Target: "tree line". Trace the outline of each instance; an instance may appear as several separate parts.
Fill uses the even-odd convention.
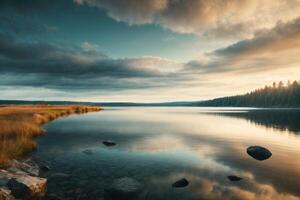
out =
[[[247,93],[247,94],[228,97],[219,98],[211,100],[200,102],[198,106],[226,106],[249,107],[300,107],[300,81],[295,81],[291,82],[289,81],[285,84],[281,81],[278,83],[273,82],[272,86],[266,86],[263,88]]]

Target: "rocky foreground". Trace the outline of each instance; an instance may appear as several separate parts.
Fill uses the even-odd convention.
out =
[[[36,200],[41,199],[45,196],[47,181],[47,179],[38,177],[40,169],[38,165],[30,159],[21,162],[20,161],[12,160],[9,168],[0,170],[0,200],[10,200],[19,199],[30,200],[28,199]]]

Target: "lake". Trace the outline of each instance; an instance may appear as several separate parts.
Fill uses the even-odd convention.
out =
[[[198,199],[271,199],[300,199],[300,110],[228,108],[167,107],[109,107],[100,112],[77,115],[59,119],[44,126],[48,135],[38,138],[38,150],[33,153],[33,158],[41,163],[46,163],[51,169],[41,174],[49,180],[48,184],[47,199],[104,199],[105,192],[115,180],[124,177],[129,177],[134,179],[142,185],[142,190],[137,199],[173,200]],[[273,155],[267,160],[259,161],[249,156],[246,151],[248,146],[257,145],[265,147],[271,151]],[[187,187],[173,189],[172,184],[181,178],[185,178],[190,182]],[[110,140],[116,142],[115,146],[103,146],[103,140]],[[231,175],[242,177],[242,180],[233,182],[227,178]]]

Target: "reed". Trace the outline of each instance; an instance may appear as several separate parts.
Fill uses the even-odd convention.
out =
[[[22,106],[9,105],[5,106],[1,106],[0,109],[0,167],[5,167],[10,159],[18,159],[30,152],[31,152],[37,147],[36,143],[34,139],[37,136],[42,135],[46,132],[41,126],[46,123],[61,117],[67,116],[73,114],[83,114],[81,113],[100,111],[101,109],[100,107],[92,106],[76,105],[56,106],[40,105]]]

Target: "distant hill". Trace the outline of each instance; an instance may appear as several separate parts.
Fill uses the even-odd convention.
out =
[[[107,106],[110,107],[110,106],[114,107],[121,106],[119,107],[126,106],[130,107],[137,106],[185,106],[190,106],[188,105],[194,102],[172,102],[152,103],[144,103],[124,102],[87,102],[67,101],[37,101],[17,100],[0,100],[0,105],[6,105],[10,104],[17,105],[33,105],[37,104],[44,105],[48,104],[49,105],[66,105],[70,104],[77,105],[83,104],[88,105]]]
[[[109,106],[174,106],[197,106],[232,107],[273,107],[300,108],[300,82],[295,81],[292,83],[288,82],[285,86],[283,82],[275,83],[271,86],[265,86],[264,88],[256,90],[246,94],[227,97],[218,98],[210,100],[204,101],[200,101],[172,102],[150,103],[119,102],[87,102],[65,101],[34,101],[12,100],[0,100],[0,104],[30,105],[35,104],[63,105],[72,104],[84,104],[88,105]]]

